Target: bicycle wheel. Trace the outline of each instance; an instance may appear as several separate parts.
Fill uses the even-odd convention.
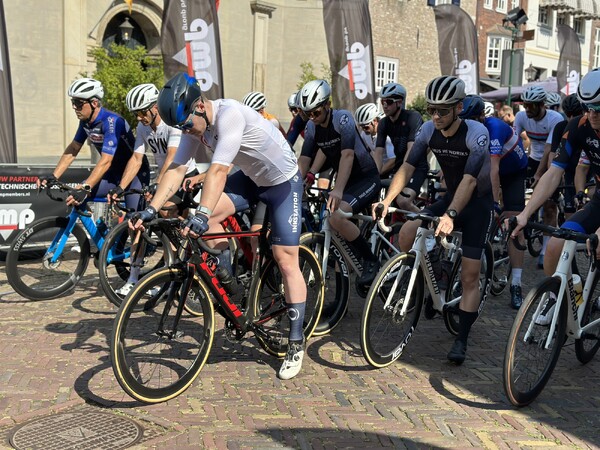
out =
[[[528,251],[532,257],[538,257],[542,249],[543,245],[543,233],[541,230],[533,229],[526,227],[524,233],[526,239]]]
[[[124,295],[119,295],[116,291],[123,286],[129,277],[132,261],[132,256],[130,250],[133,236],[129,230],[128,223],[125,221],[112,228],[106,237],[99,253],[99,275],[100,283],[106,296],[110,302],[117,306],[123,301]],[[151,271],[159,267],[170,265],[173,260],[173,254],[169,241],[166,236],[161,233],[157,236],[151,227],[146,232],[151,239],[157,242],[158,246],[151,245],[140,238],[138,249],[143,250],[145,255],[139,262],[143,265],[139,275],[140,279]]]
[[[73,233],[68,237],[56,262],[51,262],[51,258],[56,254],[60,239],[65,233],[65,229],[68,224],[68,217],[50,217],[35,221],[27,228],[19,233],[9,247],[6,259],[6,270],[8,282],[15,291],[22,296],[31,300],[43,300],[59,297],[74,289],[76,285],[85,272],[88,265],[90,254],[90,244],[84,229],[78,223],[73,229]]]
[[[347,312],[350,292],[350,277],[349,270],[343,255],[343,252],[338,248],[336,243],[332,240],[330,246],[325,281],[325,291],[323,307],[320,320],[314,332],[315,336],[320,336],[328,333],[336,327]],[[323,259],[324,235],[321,233],[305,233],[300,238],[300,243],[311,249],[316,255],[322,265]]]
[[[592,360],[600,347],[600,326],[596,326],[583,334],[580,339],[575,339],[575,350],[577,359],[583,364],[585,364]],[[590,293],[582,316],[580,325],[582,327],[600,318],[600,310],[595,303],[600,296],[599,277],[596,270],[594,273],[594,279]]]
[[[540,322],[539,315],[549,309],[549,305],[558,297],[561,281],[557,278],[547,278],[537,287],[530,291],[518,312],[510,332],[505,352],[503,368],[503,383],[505,392],[510,402],[516,406],[525,406],[532,402],[542,391],[549,379],[558,359],[563,344],[566,338],[566,327],[567,301],[562,302],[549,348],[544,348],[550,331],[550,325],[537,324],[536,320]]]
[[[255,323],[256,327],[255,334],[260,345],[268,353],[277,357],[284,357],[288,346],[289,324],[285,299],[285,290],[282,276],[276,261],[272,259],[267,262],[260,275],[254,297],[250,303],[255,309],[256,316]],[[323,305],[324,293],[324,287],[319,263],[314,253],[309,249],[301,245],[299,249],[299,263],[307,288],[305,315],[303,326],[305,341],[311,337],[319,321]]]
[[[490,292],[495,296],[502,294],[508,285],[511,273],[511,265],[508,252],[508,237],[507,232],[503,230],[499,224],[495,224],[491,234],[490,233],[491,239],[490,240],[494,259],[493,266],[493,273],[490,288]]]
[[[422,308],[424,291],[424,282],[423,275],[412,253],[401,253],[390,259],[377,275],[368,293],[362,316],[360,337],[363,354],[368,363],[377,368],[386,367],[399,358],[416,329]],[[418,270],[416,279],[411,293],[407,292],[411,274],[414,268]],[[406,301],[410,302],[403,316],[401,312]]]
[[[122,303],[114,321],[110,348],[113,371],[119,383],[126,393],[135,399],[147,403],[156,403],[166,401],[177,396],[187,389],[199,374],[208,356],[212,345],[214,333],[214,312],[208,289],[198,277],[194,277],[191,288],[203,309],[203,314],[199,316],[188,315],[184,310],[179,317],[177,313],[182,287],[187,275],[184,270],[172,268],[159,268],[149,274],[137,284]],[[150,301],[146,292],[155,287],[169,285],[167,298],[163,301]]]

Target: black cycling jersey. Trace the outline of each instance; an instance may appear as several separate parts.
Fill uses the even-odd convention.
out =
[[[396,159],[395,160],[394,172],[401,166],[404,160],[407,150],[408,143],[414,141],[417,132],[423,123],[421,115],[416,111],[403,109],[395,122],[389,117],[385,117],[378,123],[377,134],[376,147],[380,147],[385,148],[386,144],[386,138],[389,137],[392,142]],[[428,167],[426,159],[421,165]]]

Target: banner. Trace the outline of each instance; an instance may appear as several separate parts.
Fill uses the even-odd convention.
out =
[[[479,94],[478,49],[476,28],[470,16],[458,6],[451,4],[434,6],[435,19],[438,32],[440,67],[442,75],[451,75],[459,77],[465,82],[467,94]]]
[[[580,42],[576,32],[570,27],[560,23],[557,27],[557,35],[560,51],[559,61],[557,69],[557,81],[559,93],[564,97],[577,92],[581,73],[581,53]]]
[[[162,19],[161,42],[165,76],[169,79],[178,72],[186,72],[197,79],[200,83],[202,92],[210,99],[222,98],[224,94],[220,42],[217,13],[215,0],[195,0],[191,1],[165,0]]]
[[[0,0],[0,163],[17,163],[17,152],[15,130],[13,102],[9,62],[8,45],[4,14],[3,0]]]
[[[362,104],[375,101],[374,88],[373,52],[370,15],[367,0],[323,0],[323,13],[328,51],[332,75],[332,98],[334,107],[338,109],[345,109],[353,113]]]

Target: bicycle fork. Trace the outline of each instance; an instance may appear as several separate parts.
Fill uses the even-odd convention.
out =
[[[165,304],[157,330],[156,335],[170,339],[180,338],[182,334],[177,331],[180,318],[182,314],[185,301],[191,289],[196,269],[194,263],[187,263],[186,268],[186,275],[183,282],[172,281],[168,291],[168,297]],[[165,324],[168,318],[175,296],[177,292],[181,292],[177,306],[176,316],[173,319],[172,328],[170,331],[165,328]],[[176,285],[181,284],[180,288]]]

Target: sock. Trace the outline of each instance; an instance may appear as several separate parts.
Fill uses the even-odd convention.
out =
[[[224,249],[218,257],[219,265],[225,268],[229,271],[229,273],[233,275],[233,269],[231,263],[231,254],[229,249]]]
[[[143,266],[144,255],[142,254],[145,252],[139,252],[135,259],[131,263],[130,270],[130,274],[128,280],[128,282],[133,284],[137,283],[139,279],[139,275],[141,271],[141,267]]]
[[[376,261],[377,259],[371,250],[370,246],[362,235],[360,235],[355,239],[349,243],[357,250],[358,254],[366,260],[372,261]]]
[[[457,339],[460,340],[466,344],[470,330],[473,324],[478,316],[478,312],[466,312],[459,308],[459,333]]]
[[[545,253],[548,243],[550,239],[550,236],[543,236],[543,244],[542,249],[540,253],[541,256],[545,255]]]
[[[521,284],[521,280],[522,270],[524,269],[517,269],[513,268],[511,272],[512,272],[512,278],[511,285],[516,286],[520,286]]]
[[[286,302],[287,309],[287,313],[290,321],[290,325],[289,342],[302,342],[304,338],[303,329],[303,325],[305,313],[306,303],[305,301],[301,303],[295,303],[291,304]]]

